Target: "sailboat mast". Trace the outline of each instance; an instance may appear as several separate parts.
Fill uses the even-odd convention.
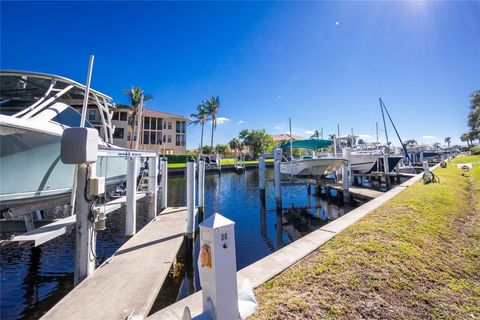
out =
[[[380,105],[382,113],[382,117],[384,126],[385,133],[387,146],[389,145],[389,142],[387,129],[385,119],[383,105],[382,99],[380,97],[379,99]]]
[[[379,139],[378,128],[378,122],[376,122],[376,142],[378,148]]]
[[[401,138],[397,130],[389,113],[388,110],[381,99],[380,100],[380,101],[388,116],[391,123],[400,142],[405,153],[405,155],[408,159],[410,162],[411,160],[407,152],[406,147]]]

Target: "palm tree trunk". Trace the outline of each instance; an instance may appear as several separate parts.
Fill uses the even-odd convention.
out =
[[[201,156],[203,153],[203,143],[204,127],[204,123],[202,123],[201,126],[201,137],[200,152]]]
[[[214,124],[212,119],[212,124],[211,139],[211,148],[213,151],[213,146],[214,130]]]

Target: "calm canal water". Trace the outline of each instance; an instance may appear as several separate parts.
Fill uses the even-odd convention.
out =
[[[283,208],[280,212],[276,210],[273,183],[273,171],[267,168],[267,185],[265,206],[260,203],[258,187],[258,170],[248,170],[243,174],[228,172],[206,175],[205,216],[218,212],[235,222],[237,268],[241,269],[346,213],[352,209],[328,202],[307,194],[305,185],[291,185],[282,187]],[[0,270],[1,274],[0,297],[0,319],[38,319],[73,288],[74,248],[74,234],[69,234],[58,238],[36,249],[8,246],[1,249]],[[167,279],[159,295],[152,311],[156,311],[200,289],[198,273],[194,262],[198,259],[198,242],[194,247],[192,255],[184,246],[178,256],[178,263]],[[113,254],[124,242],[125,210],[120,210],[108,216],[106,230],[97,233],[97,263],[100,264]],[[169,206],[186,206],[185,177],[170,176],[169,181]],[[139,229],[147,223],[145,205],[140,202],[138,206],[137,223]]]

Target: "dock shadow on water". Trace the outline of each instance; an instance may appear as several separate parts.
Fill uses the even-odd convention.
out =
[[[205,184],[205,218],[217,212],[235,222],[236,253],[237,269],[241,269],[328,223],[351,210],[355,205],[343,206],[339,203],[327,201],[320,197],[307,193],[306,185],[287,185],[282,187],[282,207],[277,211],[273,183],[273,169],[267,169],[266,174],[267,180],[265,201],[261,201],[258,188],[258,170],[247,170],[243,175],[232,172],[216,173],[207,173]],[[1,274],[0,297],[1,310],[0,319],[38,319],[66,295],[73,287],[73,278],[75,247],[74,234],[68,234],[49,242],[34,250],[26,247],[8,246],[1,249],[0,270]],[[184,243],[159,294],[151,312],[155,312],[201,289],[196,264],[199,252],[198,241],[192,243]],[[101,264],[113,254],[125,241],[125,208],[108,215],[106,230],[97,233],[97,265]],[[169,206],[186,206],[186,179],[181,176],[170,176],[169,181]],[[148,222],[146,206],[139,201],[137,216],[137,231]]]

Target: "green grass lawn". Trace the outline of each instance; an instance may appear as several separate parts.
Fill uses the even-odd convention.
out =
[[[168,168],[184,168],[186,167],[186,163],[169,163],[168,166]],[[230,158],[226,159],[221,159],[221,165],[232,165],[234,164],[234,160]],[[258,164],[258,160],[252,160],[250,161],[245,161],[245,164]],[[266,159],[266,162],[273,162],[273,159]]]
[[[307,257],[255,290],[260,305],[259,310],[251,319],[480,319],[480,156],[456,157],[445,169],[439,168],[435,171],[441,182],[425,185],[420,182],[412,186],[337,236]],[[474,162],[475,167],[471,172],[455,168],[454,163]]]

